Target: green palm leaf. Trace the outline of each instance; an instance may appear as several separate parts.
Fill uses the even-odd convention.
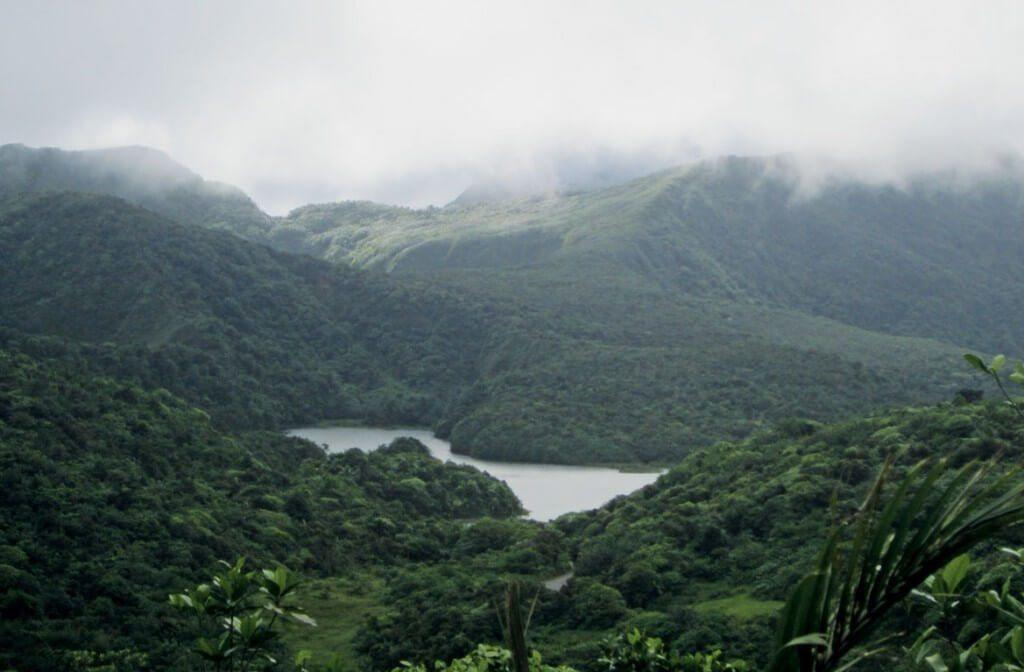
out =
[[[889,609],[904,598],[927,577],[975,545],[1009,526],[1024,522],[1024,485],[1017,470],[996,479],[990,478],[995,463],[969,464],[953,471],[944,460],[915,465],[887,497],[883,496],[892,467],[892,459],[887,461],[851,527],[838,527],[830,534],[812,572],[796,586],[781,614],[776,637],[776,652],[768,672],[828,672],[842,669],[844,656],[867,643],[872,630]]]

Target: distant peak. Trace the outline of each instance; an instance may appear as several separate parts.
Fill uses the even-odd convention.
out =
[[[200,180],[199,176],[158,149],[137,145],[81,150],[66,150],[54,147],[30,147],[23,144],[10,144],[0,147],[0,160],[30,163],[37,162],[44,165],[67,165],[115,175],[130,182],[165,187]]]

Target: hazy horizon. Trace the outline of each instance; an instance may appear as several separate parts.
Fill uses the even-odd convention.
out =
[[[798,154],[816,167],[835,166],[872,178],[893,179],[912,171],[986,165],[997,157],[1024,151],[1024,61],[1016,56],[1024,34],[1022,11],[1015,3],[911,3],[907,5],[773,2],[747,6],[736,3],[449,3],[441,7],[388,3],[188,3],[143,6],[126,2],[42,3],[5,5],[0,34],[0,72],[8,87],[0,106],[0,142],[82,149],[135,144],[157,148],[206,179],[240,186],[268,212],[279,214],[304,203],[358,199],[413,206],[444,205],[473,183],[497,183],[527,190],[612,182],[705,158],[727,155]]]

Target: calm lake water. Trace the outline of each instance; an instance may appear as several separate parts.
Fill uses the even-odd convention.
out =
[[[587,510],[599,507],[616,496],[629,493],[655,481],[660,473],[630,473],[607,468],[519,463],[493,462],[452,454],[449,442],[436,438],[429,430],[415,429],[389,429],[358,427],[324,427],[291,429],[288,434],[326,445],[331,452],[340,452],[354,448],[369,451],[389,443],[396,437],[413,437],[427,446],[433,456],[439,459],[474,466],[507,483],[519,498],[533,519],[547,521],[569,512]]]

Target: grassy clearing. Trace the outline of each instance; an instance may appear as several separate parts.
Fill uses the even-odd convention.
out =
[[[693,605],[693,609],[699,613],[716,613],[744,620],[772,614],[779,610],[785,603],[778,601],[771,601],[759,600],[746,593],[740,593],[730,596],[708,600]]]
[[[366,618],[379,612],[382,608],[378,598],[384,582],[379,578],[371,575],[361,575],[356,577],[334,578],[313,581],[299,589],[297,600],[317,622],[317,627],[311,627],[289,624],[284,629],[284,640],[293,651],[308,650],[313,652],[313,661],[323,663],[337,653],[351,670],[357,668],[357,655],[354,649],[354,638],[357,631]]]

